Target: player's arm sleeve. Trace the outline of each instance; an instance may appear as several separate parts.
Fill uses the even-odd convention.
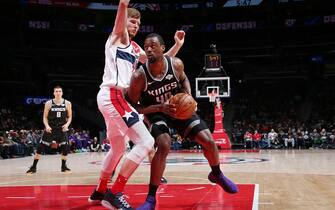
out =
[[[181,91],[182,92],[186,93],[191,94],[191,86],[186,74],[185,75],[184,69],[184,65],[181,59],[175,57],[170,59],[172,59],[173,69],[174,67],[175,71],[177,74],[176,76],[178,77]]]
[[[48,115],[51,108],[51,100],[50,100],[46,102],[44,107],[43,118],[43,123],[45,127],[50,127],[48,120]]]

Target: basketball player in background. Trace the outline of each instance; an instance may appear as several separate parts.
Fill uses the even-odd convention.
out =
[[[53,94],[54,94],[54,99],[47,101],[45,104],[43,115],[43,121],[45,128],[42,138],[37,147],[36,154],[34,158],[33,164],[26,173],[31,174],[36,173],[36,167],[41,155],[45,150],[45,148],[51,146],[55,144],[60,147],[62,164],[61,165],[61,172],[69,172],[70,170],[66,164],[67,156],[69,149],[69,144],[67,132],[72,120],[72,107],[71,102],[62,98],[63,94],[62,86],[55,86]]]
[[[170,97],[180,92],[191,94],[191,90],[189,81],[184,71],[184,66],[182,61],[178,58],[174,57],[164,56],[165,45],[161,36],[157,34],[150,34],[145,38],[144,47],[148,61],[143,65],[133,74],[130,85],[126,94],[127,100],[136,107],[139,112],[147,117],[151,124],[151,133],[155,139],[155,143],[157,150],[151,164],[151,171],[149,188],[149,192],[145,202],[137,209],[155,209],[156,200],[155,196],[166,165],[166,158],[169,152],[171,143],[171,138],[169,132],[169,127],[173,127],[182,135],[191,139],[195,139],[195,141],[202,145],[205,156],[212,170],[208,176],[209,180],[220,185],[227,193],[235,193],[239,190],[234,183],[224,176],[220,169],[219,154],[217,147],[207,126],[195,113],[190,119],[184,120],[178,120],[174,118],[176,110],[175,105],[167,103]]]
[[[150,134],[136,110],[129,104],[125,100],[123,95],[124,91],[129,85],[131,76],[137,66],[137,62],[141,57],[140,48],[130,41],[138,31],[140,23],[140,13],[134,9],[127,9],[130,0],[120,0],[113,30],[108,39],[105,46],[105,67],[103,79],[97,99],[99,109],[103,115],[105,120],[107,131],[107,138],[110,140],[111,148],[103,160],[101,173],[97,187],[88,199],[92,203],[98,203],[101,201],[102,205],[109,209],[132,209],[123,194],[124,187],[130,177],[152,148],[154,143],[154,139]],[[125,151],[125,143],[128,139],[132,140],[135,146],[126,156],[121,167],[119,174],[110,190],[107,190],[107,183],[113,171],[114,171]]]

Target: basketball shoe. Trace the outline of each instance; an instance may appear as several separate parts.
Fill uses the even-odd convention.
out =
[[[124,210],[134,210],[126,200],[125,197],[122,192],[120,192],[116,194],[115,195],[108,190],[105,195],[102,201],[101,202],[102,205],[108,209],[115,210],[113,209]]]
[[[26,173],[27,174],[32,174],[36,173],[36,169],[37,171],[36,167],[33,166],[32,165]]]
[[[94,190],[90,197],[88,198],[88,202],[92,204],[100,204],[105,195],[105,193],[98,192],[97,190]]]
[[[238,188],[233,182],[223,175],[223,173],[219,173],[221,174],[217,176],[215,176],[211,171],[208,176],[209,181],[213,182],[211,183],[216,183],[222,187],[227,193],[233,194],[238,192]]]
[[[68,165],[62,165],[61,170],[61,172],[71,172],[71,170],[66,166]]]
[[[140,206],[135,210],[155,210],[156,200],[154,196],[150,195],[148,195],[145,202]]]

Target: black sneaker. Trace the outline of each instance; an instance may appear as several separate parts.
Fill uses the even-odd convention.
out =
[[[97,192],[99,191],[95,190],[94,191],[88,199],[88,202],[92,204],[100,204],[105,195],[105,193]]]
[[[32,174],[36,173],[36,167],[31,166],[27,172],[25,173],[28,174]]]
[[[71,172],[71,170],[65,165],[61,167],[61,172]]]
[[[107,208],[112,210],[116,209],[121,210],[133,210],[133,209],[130,205],[126,200],[124,196],[121,192],[114,195],[114,194],[109,191],[108,190],[104,197],[102,201],[101,202],[102,205]]]

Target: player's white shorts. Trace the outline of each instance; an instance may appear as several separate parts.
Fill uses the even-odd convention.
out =
[[[97,96],[97,101],[99,110],[103,114],[107,128],[107,135],[110,140],[114,136],[125,136],[130,128],[135,124],[139,122],[143,123],[141,118],[136,110],[123,98],[122,91],[114,87],[109,88],[105,87],[101,88]]]

